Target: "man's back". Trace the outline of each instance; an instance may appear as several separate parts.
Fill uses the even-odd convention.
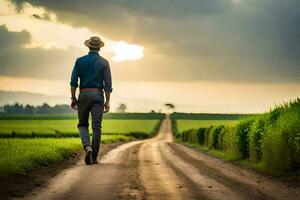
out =
[[[91,51],[86,55],[77,59],[72,73],[71,82],[71,86],[76,87],[78,87],[78,77],[80,80],[80,89],[87,88],[99,88],[103,89],[108,92],[111,92],[111,76],[110,67],[108,61],[99,55],[98,52]]]

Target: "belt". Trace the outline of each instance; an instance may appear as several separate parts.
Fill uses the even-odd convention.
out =
[[[98,92],[102,94],[103,92],[103,90],[99,88],[84,88],[80,89],[80,92]]]

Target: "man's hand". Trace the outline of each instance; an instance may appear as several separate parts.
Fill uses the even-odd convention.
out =
[[[72,98],[71,101],[71,107],[72,109],[77,110],[77,99],[76,98]]]
[[[103,113],[104,112],[105,113],[109,112],[110,108],[110,103],[109,102],[105,102],[104,105]]]

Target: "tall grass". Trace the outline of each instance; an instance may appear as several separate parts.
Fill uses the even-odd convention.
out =
[[[240,122],[236,127],[236,137],[235,135],[237,145],[241,156],[241,158],[248,158],[249,156],[249,140],[248,136],[250,131],[252,127],[252,125],[254,121],[254,119],[248,119]]]
[[[253,121],[253,123],[248,135],[249,145],[249,156],[252,161],[260,161],[262,156],[263,151],[262,150],[262,142],[266,132],[268,124],[268,117],[271,115],[266,114],[258,117],[257,118],[257,119]]]
[[[261,166],[261,170],[277,175],[300,171],[300,99],[295,99],[297,100],[277,106],[269,112],[263,114],[241,119],[237,125],[233,126],[228,126],[220,125],[207,128],[194,129],[186,130],[181,133],[177,133],[177,138],[184,142],[194,143],[205,146],[210,149],[213,149],[223,151],[232,155],[237,159],[249,160]]]
[[[271,125],[266,131],[264,139],[262,143],[262,152],[263,150],[262,160],[268,171],[273,171],[277,173],[281,173],[285,171],[295,171],[300,169],[300,103],[298,98],[298,101],[292,104],[283,106],[284,110],[281,113],[276,122]]]

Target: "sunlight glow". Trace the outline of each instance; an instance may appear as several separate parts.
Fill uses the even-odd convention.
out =
[[[120,41],[112,44],[110,50],[116,55],[112,58],[116,61],[119,62],[126,60],[136,60],[141,59],[144,55],[143,51],[143,47],[138,45],[129,44],[124,41]]]

